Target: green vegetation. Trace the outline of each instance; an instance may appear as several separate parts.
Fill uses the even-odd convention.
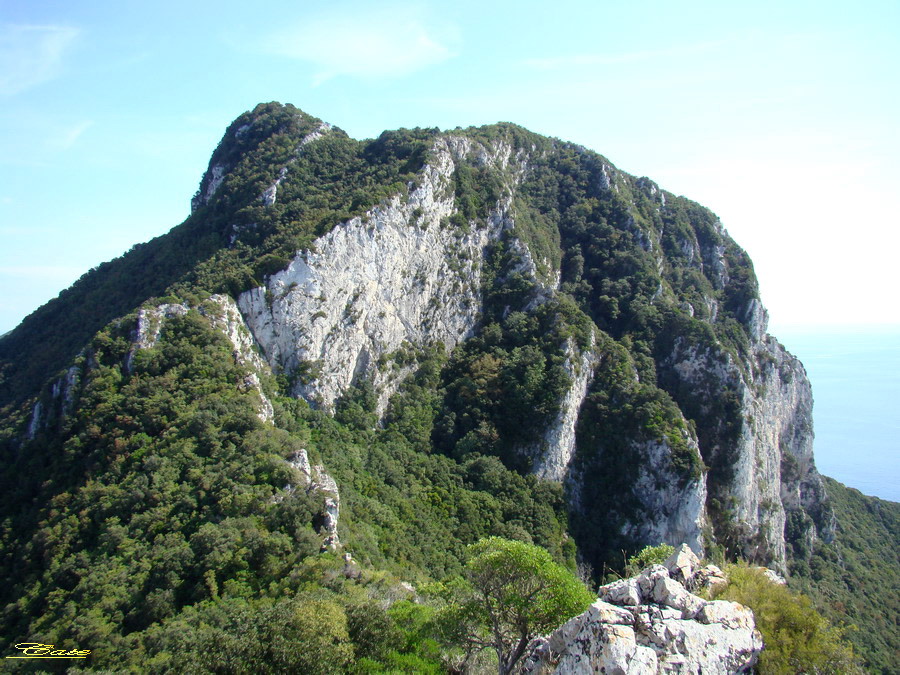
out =
[[[0,633],[8,642],[27,639],[94,646],[94,666],[136,667],[148,659],[155,670],[203,668],[216,653],[232,649],[235,661],[222,672],[255,672],[252,664],[290,665],[306,672],[332,672],[336,662],[317,658],[321,671],[306,671],[317,640],[336,641],[335,660],[368,659],[367,663],[437,663],[436,649],[415,625],[425,620],[413,612],[384,614],[400,581],[372,585],[386,573],[423,582],[462,572],[465,546],[494,533],[540,543],[573,566],[574,549],[564,538],[565,517],[560,487],[509,471],[494,457],[471,456],[463,462],[414,449],[425,440],[439,404],[417,394],[435,387],[444,355],[440,348],[421,355],[421,368],[397,397],[385,428],[373,431],[371,391],[364,387],[347,393],[334,418],[294,399],[275,399],[277,427],[262,424],[256,416],[257,395],[234,385],[245,377],[231,355],[231,344],[196,311],[164,322],[157,346],[135,352],[129,371],[124,367],[135,317],[111,324],[91,341],[92,366],[78,402],[60,430],[49,429],[24,446],[21,460],[2,470],[2,574],[7,583],[0,591]],[[286,498],[284,486],[297,480],[285,460],[302,448],[324,463],[341,487],[341,537],[355,557],[353,564],[321,551],[322,497],[298,489]],[[364,634],[361,617],[381,616],[394,637],[387,643]],[[328,621],[316,633],[310,618],[315,614]]]
[[[825,478],[826,487],[837,522],[837,532],[831,544],[818,539],[810,549],[802,541],[795,538],[790,585],[810,597],[820,612],[837,625],[849,623],[845,634],[870,671],[886,675],[897,674],[900,661],[900,633],[897,622],[900,612],[900,504],[866,496],[831,479]]]
[[[444,612],[442,620],[448,638],[455,644],[465,644],[469,650],[493,649],[497,658],[497,670],[500,675],[513,672],[530,640],[557,627],[573,616],[584,611],[594,598],[593,594],[569,571],[554,562],[545,550],[529,544],[492,537],[469,546],[470,557],[465,569],[466,584],[456,590],[454,601]]]
[[[634,576],[638,574],[643,570],[650,566],[664,563],[674,552],[676,548],[667,544],[661,543],[656,546],[646,546],[636,554],[628,558],[625,570],[625,576]]]
[[[862,672],[853,653],[852,647],[843,639],[842,631],[830,625],[828,621],[814,609],[808,597],[792,592],[784,586],[769,580],[761,569],[740,565],[730,565],[726,572],[729,579],[729,584],[716,595],[716,599],[730,600],[745,605],[754,611],[757,626],[763,636],[765,647],[760,656],[758,667],[759,675],[792,675],[796,673],[817,673],[843,675]]]
[[[462,458],[474,453],[498,455],[507,466],[527,471],[530,458],[521,453],[521,448],[533,440],[558,412],[560,398],[571,383],[563,367],[565,357],[562,348],[567,338],[584,331],[586,318],[576,308],[554,301],[541,304],[530,312],[522,311],[533,297],[536,288],[533,283],[510,269],[516,260],[502,243],[489,254],[484,283],[485,299],[482,331],[454,352],[443,376],[446,393],[435,436],[437,447],[454,456]]]

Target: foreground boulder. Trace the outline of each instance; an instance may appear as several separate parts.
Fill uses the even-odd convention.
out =
[[[691,593],[684,587],[701,588],[709,578],[721,579],[721,571],[713,566],[705,567],[684,547],[662,565],[651,566],[635,577],[614,582],[601,588],[598,600],[582,614],[571,619],[550,635],[535,639],[531,644],[522,669],[524,673],[545,674],[605,673],[609,675],[654,675],[658,673],[723,674],[750,672],[763,648],[763,642],[750,609],[730,601],[709,601]]]

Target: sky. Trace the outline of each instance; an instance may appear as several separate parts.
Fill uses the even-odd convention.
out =
[[[780,327],[900,325],[896,272],[900,225],[896,201],[900,176],[900,4],[896,0],[709,2],[634,1],[482,2],[224,2],[0,0],[0,335],[91,268],[171,229],[185,218],[211,154],[230,121],[261,101],[289,102],[361,139],[400,127],[457,127],[507,121],[597,150],[620,168],[710,207],[754,261],[773,334]]]

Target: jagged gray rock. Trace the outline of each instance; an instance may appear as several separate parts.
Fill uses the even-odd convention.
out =
[[[670,673],[698,675],[743,673],[751,671],[763,647],[763,643],[751,610],[737,603],[726,601],[709,601],[692,594],[676,579],[691,570],[685,580],[688,584],[705,569],[685,545],[664,564],[651,566],[635,577],[618,581],[600,588],[600,598],[582,614],[571,619],[548,636],[538,638],[531,642],[521,672],[533,675],[599,673],[627,675],[651,675]]]
[[[567,478],[570,464],[576,450],[576,427],[580,408],[586,396],[598,359],[593,350],[594,336],[592,331],[590,347],[582,351],[578,350],[572,338],[566,341],[565,348],[566,359],[564,365],[567,375],[572,379],[572,385],[563,396],[557,416],[553,423],[548,427],[543,436],[534,446],[524,449],[525,453],[535,459],[533,471],[538,477],[561,483]]]
[[[802,365],[773,338],[765,334],[765,312],[754,304],[751,335],[762,335],[751,346],[751,359],[746,364],[724,349],[704,347],[677,337],[672,354],[661,365],[661,370],[669,373],[698,396],[711,402],[723,391],[732,391],[740,409],[734,416],[741,421],[737,438],[730,440],[717,433],[708,440],[707,457],[727,453],[731,459],[728,472],[716,475],[719,482],[712,496],[719,498],[726,495],[731,506],[729,517],[733,531],[745,533],[743,555],[749,559],[770,564],[783,572],[785,568],[785,523],[788,512],[803,512],[804,537],[811,540],[820,534],[827,542],[833,535],[833,516],[825,505],[824,486],[813,462],[812,397],[810,384]]]
[[[323,536],[322,551],[338,549],[341,545],[338,533],[338,527],[340,507],[340,497],[337,482],[326,471],[322,465],[311,465],[306,448],[301,448],[284,461],[295,471],[295,480],[286,484],[282,491],[273,497],[273,502],[280,502],[291,497],[300,488],[308,494],[315,494],[322,498],[322,508],[320,514],[319,534]]]
[[[341,393],[361,378],[370,378],[379,395],[378,409],[381,413],[407,370],[395,371],[378,368],[378,362],[407,344],[417,348],[440,342],[448,351],[473,332],[480,303],[479,281],[485,246],[508,224],[508,203],[498,204],[485,229],[474,229],[467,234],[446,226],[446,221],[456,210],[451,180],[458,158],[471,151],[485,153],[484,162],[508,162],[509,147],[492,148],[493,155],[473,146],[467,138],[442,138],[433,148],[431,161],[420,174],[419,183],[406,200],[397,196],[360,217],[341,224],[314,243],[314,251],[300,251],[285,270],[268,277],[265,286],[242,293],[237,302],[251,330],[271,366],[288,374],[314,372],[315,377],[297,377],[292,393],[330,409]]]
[[[669,571],[672,578],[681,583],[686,583],[702,565],[701,561],[694,553],[688,545],[682,544],[663,564]]]
[[[717,565],[709,564],[695,571],[693,575],[685,582],[688,589],[693,592],[714,592],[717,587],[727,585],[727,579],[723,571]]]
[[[641,506],[637,513],[630,514],[622,533],[632,540],[648,543],[655,543],[671,541],[684,541],[699,554],[703,555],[703,531],[707,521],[706,502],[707,490],[705,474],[686,482],[682,481],[674,469],[671,457],[673,452],[669,444],[664,441],[632,442],[632,454],[637,460],[637,477],[631,488]],[[685,439],[693,451],[699,456],[697,440],[685,431]]]

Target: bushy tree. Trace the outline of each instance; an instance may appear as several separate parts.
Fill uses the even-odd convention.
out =
[[[763,636],[765,647],[760,657],[758,670],[761,675],[787,675],[797,673],[838,674],[844,675],[863,672],[859,666],[850,644],[845,641],[841,630],[833,626],[813,608],[809,598],[791,591],[785,586],[771,581],[761,568],[755,568],[744,565],[732,565],[728,570],[729,585],[718,594],[717,598],[738,602],[752,609],[759,629]]]
[[[554,561],[546,550],[530,544],[491,536],[467,547],[469,558],[465,570],[465,583],[458,589],[456,601],[444,614],[445,635],[471,652],[490,648],[496,653],[500,675],[511,672],[524,654],[525,649],[531,639],[558,626],[571,617],[585,610],[594,597],[575,575]]]

